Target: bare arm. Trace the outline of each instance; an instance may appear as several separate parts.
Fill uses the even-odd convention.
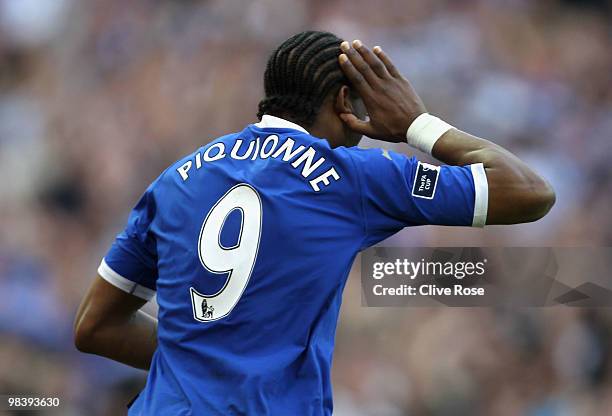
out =
[[[74,328],[75,345],[80,351],[103,356],[136,368],[148,370],[157,345],[157,319],[139,310],[146,302],[142,299],[120,290],[100,277],[97,277],[82,302],[77,313]]]
[[[436,143],[433,150],[433,156],[447,164],[454,165],[466,165],[476,163],[483,163],[486,171],[489,193],[487,224],[511,224],[527,222],[538,220],[548,213],[555,201],[555,194],[549,184],[516,156],[500,146],[483,139],[475,137],[456,129],[452,129],[443,135]]]
[[[555,201],[555,193],[548,183],[517,157],[507,150],[489,141],[471,135],[456,129],[452,129],[445,133],[436,143],[432,151],[434,157],[448,165],[466,165],[476,163],[484,163],[489,189],[487,224],[510,224],[534,221],[546,215]],[[408,80],[402,76],[381,48],[376,47],[371,51],[359,41],[354,41],[351,48],[347,41],[341,45],[344,54],[340,55],[339,60],[341,67],[363,100],[370,116],[370,121],[362,121],[352,114],[341,114],[342,119],[352,130],[376,139],[398,142],[405,141],[406,132],[411,123],[420,115],[427,111],[420,98]]]

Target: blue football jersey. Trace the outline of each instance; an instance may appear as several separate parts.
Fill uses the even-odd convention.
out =
[[[130,415],[326,415],[332,414],[331,363],[342,292],[354,258],[362,250],[381,241],[408,226],[431,224],[481,227],[486,221],[488,194],[486,176],[482,164],[459,167],[430,165],[394,152],[380,149],[330,148],[328,141],[311,136],[304,128],[285,120],[266,115],[260,123],[247,126],[243,131],[218,138],[170,166],[150,185],[131,213],[125,230],[118,235],[99,267],[99,275],[116,286],[145,300],[157,295],[158,311],[158,344],[144,389],[129,410]]]

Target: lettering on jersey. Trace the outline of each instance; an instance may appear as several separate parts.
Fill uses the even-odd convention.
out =
[[[247,144],[243,139],[237,139],[230,149],[226,149],[226,143],[220,142],[208,146],[204,152],[199,152],[194,155],[196,171],[206,165],[202,162],[214,162],[229,157],[236,160],[251,160],[273,158],[288,162],[290,167],[299,171],[302,177],[306,179],[313,190],[318,193],[322,188],[330,185],[334,181],[339,181],[341,177],[333,166],[326,169],[317,175],[316,171],[327,161],[324,157],[320,157],[314,147],[296,146],[296,141],[288,137],[282,143],[277,135],[269,135],[263,141],[258,137]],[[183,182],[189,178],[194,166],[194,162],[190,159],[176,169]]]
[[[276,148],[278,144],[278,136],[274,135],[269,135],[264,141],[262,145],[260,153],[260,158],[265,159],[271,156]],[[268,150],[268,144],[272,144],[271,145]]]
[[[284,152],[282,160],[287,162],[297,155],[303,151],[305,147],[301,145],[293,152],[293,147],[295,142],[292,138],[287,138],[279,148],[271,157],[277,158]]]
[[[416,172],[412,190],[412,195],[416,197],[428,199],[433,199],[434,197],[440,170],[440,167],[426,163],[418,162],[417,170]]]
[[[303,153],[300,157],[295,160],[292,164],[293,168],[298,168],[303,162],[303,168],[301,173],[304,178],[306,178],[316,170],[325,160],[323,157],[319,158],[314,164],[313,161],[316,155],[316,151],[310,146],[307,151]]]
[[[242,139],[237,139],[234,145],[230,155],[233,159],[240,160],[244,160],[248,158],[251,154],[255,145],[255,142],[253,141],[250,142],[246,151],[243,155],[239,155],[238,153],[242,145],[243,141]]]
[[[332,177],[336,181],[340,179],[339,175],[336,171],[334,167],[332,167],[324,173],[310,181],[310,185],[316,192],[320,191],[319,183],[323,183],[323,185],[327,186],[331,184],[329,178]]]
[[[251,160],[256,160],[258,156],[259,158],[260,146],[260,139],[261,138],[257,137],[255,143],[256,143],[255,150],[255,151],[252,157],[251,156]]]
[[[203,157],[204,161],[209,162],[213,162],[220,159],[225,158],[226,154],[225,153],[225,147],[224,143],[215,143],[207,149],[204,153]]]
[[[193,161],[189,160],[188,161],[178,168],[177,167],[177,171],[180,175],[183,181],[184,181],[189,178],[188,177],[188,172],[191,168],[192,166],[192,162]]]

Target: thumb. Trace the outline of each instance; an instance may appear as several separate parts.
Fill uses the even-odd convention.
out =
[[[361,120],[351,113],[342,113],[339,115],[342,120],[352,131],[365,135],[372,137],[374,133],[373,127],[369,121],[365,121]]]

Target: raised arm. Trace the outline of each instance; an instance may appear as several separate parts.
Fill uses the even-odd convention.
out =
[[[448,165],[465,165],[477,163],[483,163],[486,173],[489,190],[487,224],[512,224],[534,221],[544,216],[551,208],[555,201],[554,191],[548,183],[517,157],[507,150],[489,141],[452,128],[444,133],[428,151],[437,159]],[[368,111],[369,121],[359,120],[354,114],[341,114],[342,119],[352,130],[376,139],[394,142],[405,142],[408,130],[416,119],[427,112],[420,98],[408,80],[402,76],[385,53],[380,47],[376,47],[371,51],[359,41],[353,41],[352,46],[345,42],[340,46],[344,53],[340,55],[339,60],[341,67],[362,99]]]

